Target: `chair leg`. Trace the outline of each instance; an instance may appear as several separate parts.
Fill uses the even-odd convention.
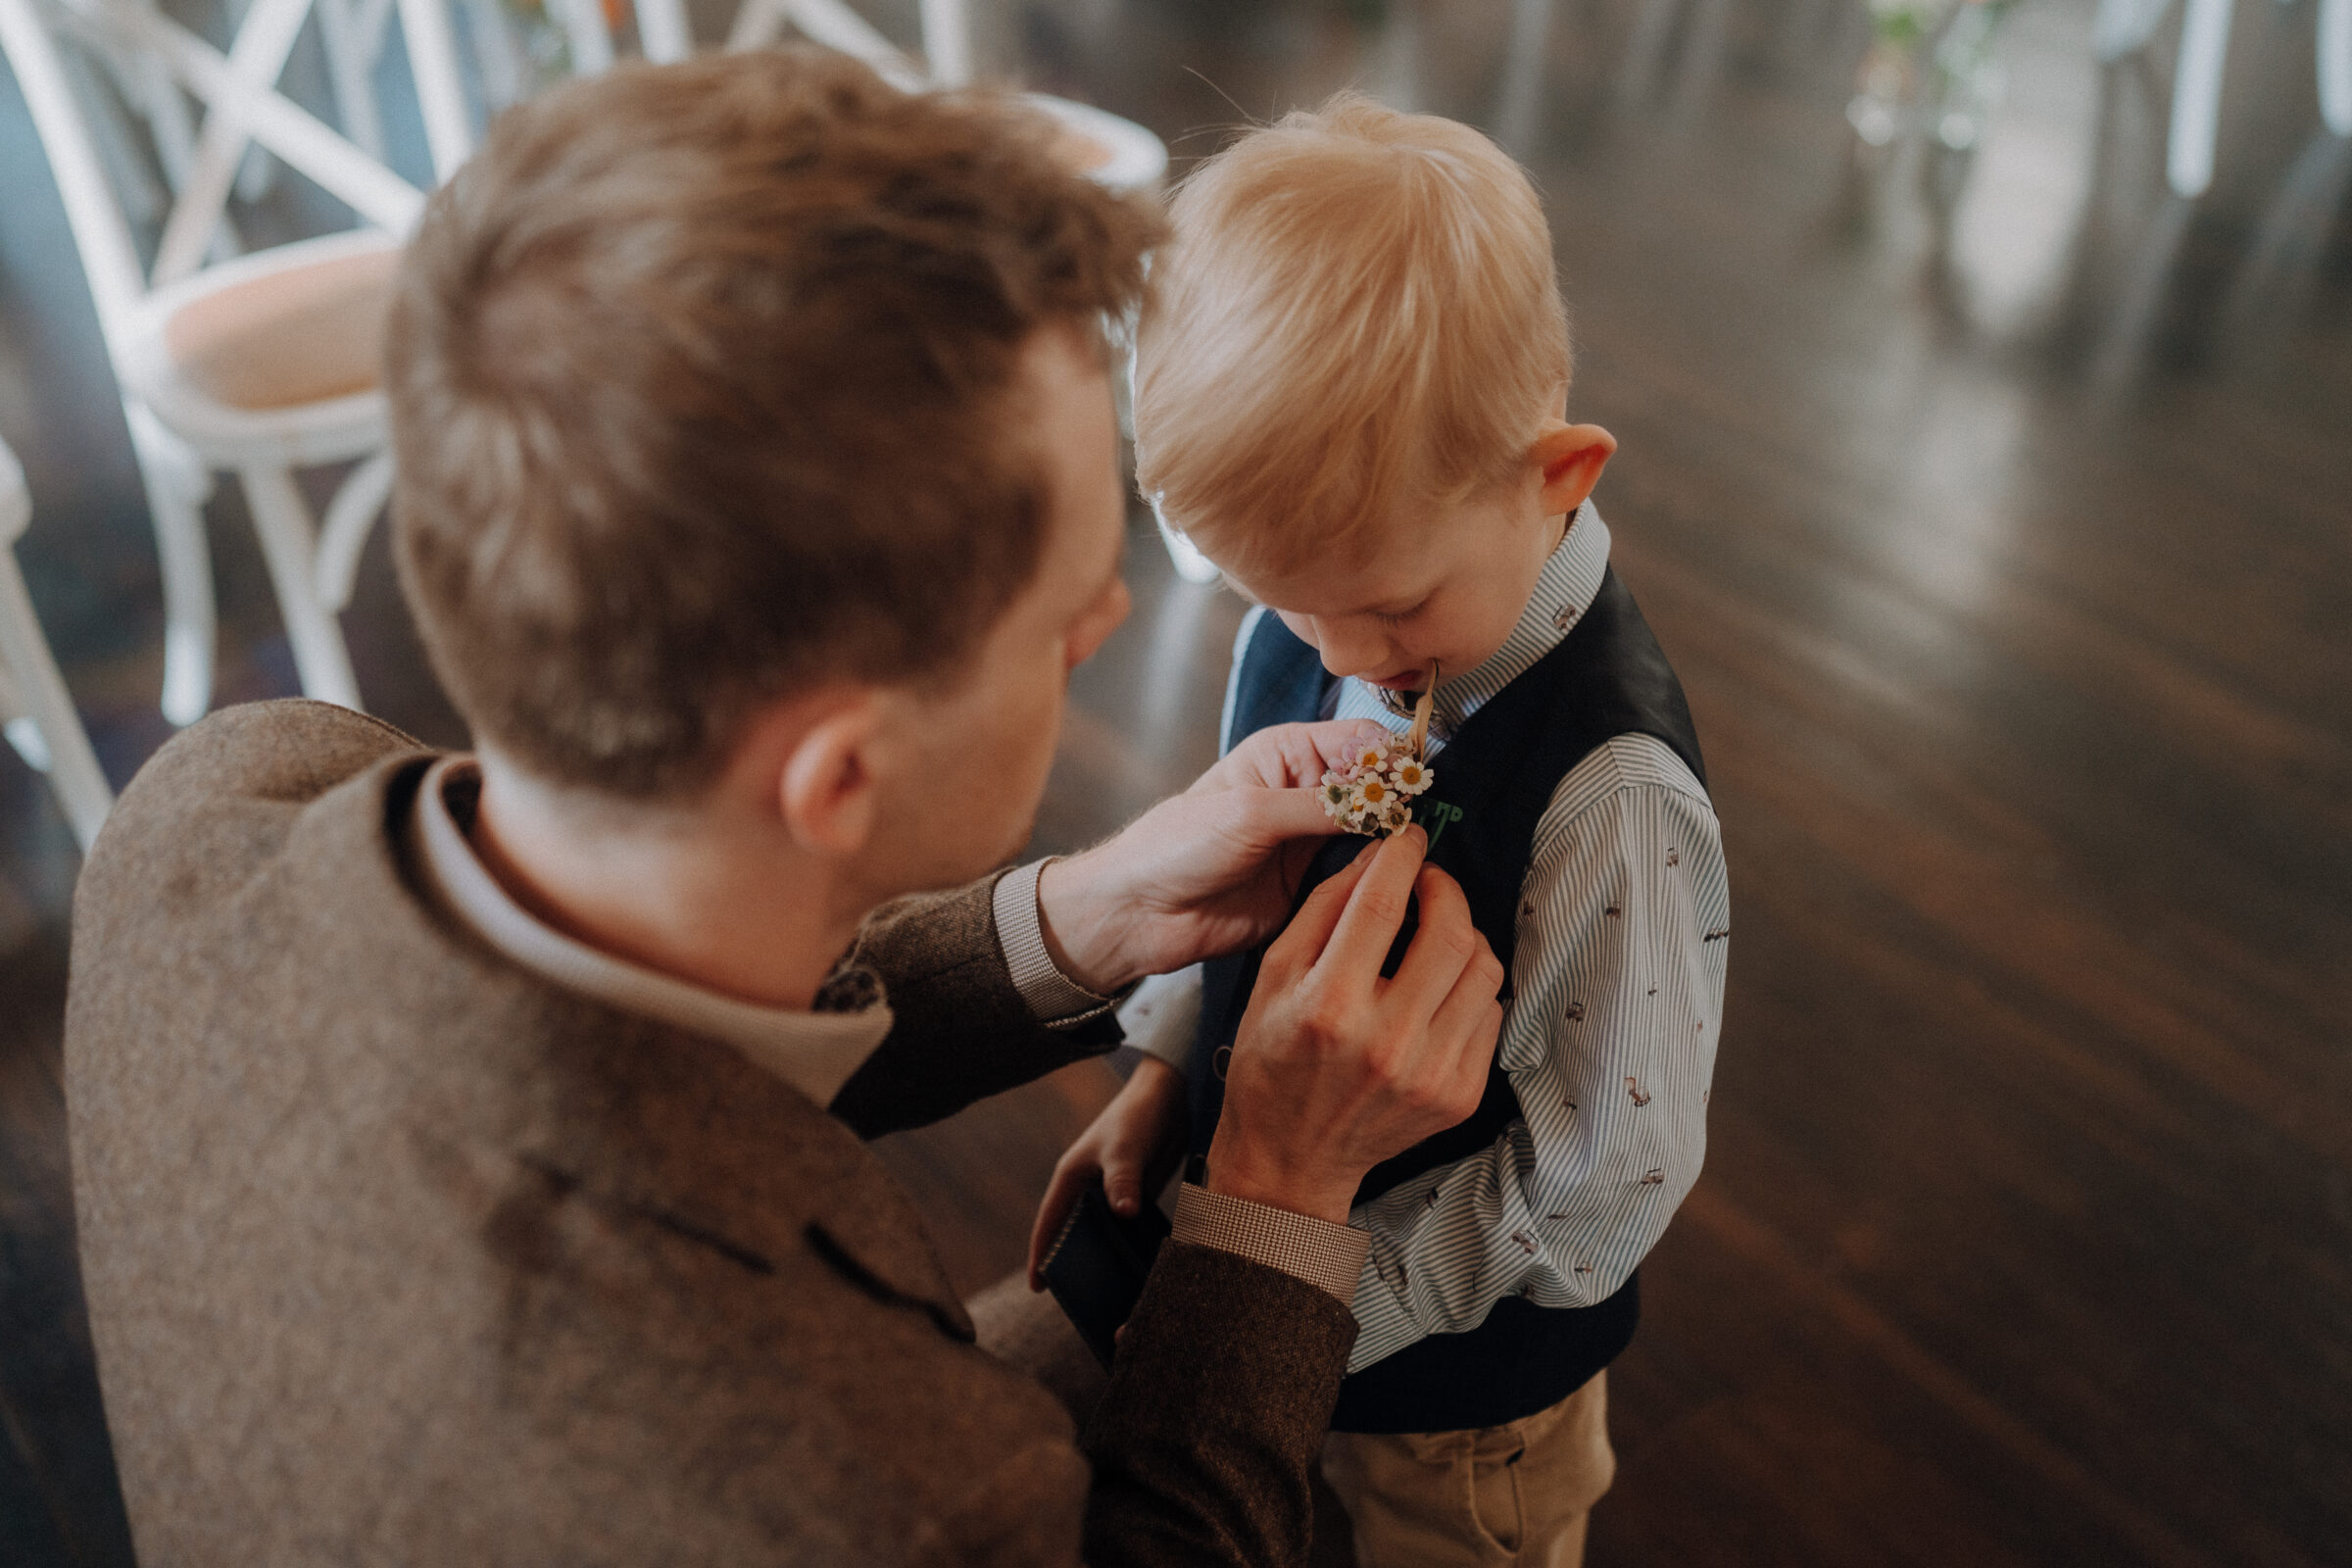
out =
[[[781,0],[743,0],[723,47],[729,53],[769,46],[780,36],[786,24],[786,13]]]
[[[872,67],[887,80],[906,91],[922,91],[933,83],[885,36],[841,0],[776,0],[777,6],[799,31],[817,44],[852,55]],[[731,38],[729,47],[740,47]]]
[[[481,87],[485,114],[493,116],[530,95],[533,68],[511,30],[503,0],[466,0],[463,9]]]
[[[162,710],[169,722],[184,727],[202,717],[209,708],[213,689],[216,641],[216,605],[202,507],[211,479],[193,454],[167,433],[142,405],[125,400],[124,407],[156,534],[166,615]]]
[[[281,612],[303,691],[308,697],[357,710],[361,707],[356,682],[339,627],[316,592],[313,526],[309,512],[287,468],[254,464],[239,471]]]
[[[637,0],[635,8],[640,41],[645,57],[655,64],[666,64],[688,59],[693,50],[691,31],[681,0]]]
[[[570,52],[570,63],[573,74],[584,77],[600,75],[610,71],[614,63],[612,40],[607,26],[601,0],[557,0],[549,8],[564,29]]]
[[[2108,64],[2134,53],[2146,45],[2169,7],[2170,0],[2100,0],[2093,26],[2094,57],[2102,64]]]
[[[399,0],[398,10],[436,181],[446,181],[470,154],[473,134],[450,22],[442,0]]]
[[[317,592],[327,610],[338,612],[347,606],[354,588],[360,558],[369,531],[388,501],[394,477],[394,456],[388,448],[361,462],[344,480],[329,503],[320,525],[315,566]]]
[[[43,767],[83,851],[87,852],[112,807],[113,797],[40,627],[12,550],[0,546],[0,665],[13,675],[14,697],[36,733],[40,757],[26,759]],[[12,723],[11,740],[20,739]]]
[[[2352,137],[2352,0],[2321,0],[2318,27],[2318,48],[2320,95],[2324,119],[2330,131],[2338,137]]]
[[[2212,178],[2218,130],[2218,113],[2233,0],[2186,0],[2168,153],[2168,176],[2173,189],[2182,197],[2195,198],[2206,190]]]
[[[327,65],[338,117],[345,134],[365,153],[381,163],[385,158],[384,134],[370,73],[375,54],[359,32],[363,23],[354,0],[318,0],[315,13]]]
[[[969,25],[963,0],[921,0],[919,12],[925,60],[932,80],[944,88],[967,87],[973,78]]]

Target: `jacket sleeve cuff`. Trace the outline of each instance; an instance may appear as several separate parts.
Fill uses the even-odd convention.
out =
[[[1285,1272],[1321,1290],[1344,1304],[1352,1302],[1371,1238],[1364,1232],[1264,1204],[1210,1192],[1188,1181],[1180,1189],[1173,1223],[1173,1238],[1180,1242],[1223,1250]]]

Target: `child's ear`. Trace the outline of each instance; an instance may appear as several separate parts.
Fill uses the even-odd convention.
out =
[[[1591,494],[1618,444],[1606,430],[1593,424],[1563,425],[1552,425],[1537,438],[1530,451],[1530,461],[1540,471],[1542,515],[1552,516],[1577,510]]]

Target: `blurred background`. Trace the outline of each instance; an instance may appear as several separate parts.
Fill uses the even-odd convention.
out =
[[[1643,1271],[1644,1328],[1610,1379],[1620,1479],[1593,1522],[1594,1564],[2352,1564],[2352,0],[861,0],[839,43],[905,50],[906,72],[1017,82],[1150,130],[1176,176],[1241,125],[1350,87],[1482,126],[1530,169],[1548,202],[1579,350],[1572,409],[1623,442],[1598,495],[1624,575],[1678,663],[1699,724],[1730,856],[1737,925],[1706,1175]],[[488,108],[613,53],[719,45],[746,22],[727,0],[655,14],[611,0],[0,0],[14,26],[0,82],[0,434],[21,458],[31,517],[14,555],[103,777],[118,789],[167,736],[166,584],[154,516],[173,514],[181,638],[199,602],[218,606],[214,705],[334,688],[333,628],[365,707],[436,745],[466,741],[421,660],[368,504],[368,394],[310,365],[317,429],[277,413],[214,428],[140,367],[135,300],[103,322],[27,99],[62,80],[138,257],[188,272],[397,212],[458,155]],[[59,1072],[70,904],[91,781],[27,655],[21,612],[0,771],[0,1564],[130,1563],[80,1303]],[[1134,616],[1081,671],[1035,850],[1083,846],[1206,766],[1239,600],[1180,573],[1140,511],[1129,542]],[[1092,1062],[884,1147],[967,1290],[1015,1266],[1051,1161],[1117,1081]],[[243,80],[337,128],[384,178],[322,162],[341,198],[206,124],[184,83],[234,96]],[[273,322],[289,354],[337,342],[332,287]],[[172,203],[212,180],[230,222],[172,233]],[[1072,120],[1105,168],[1134,151],[1119,125]],[[170,699],[183,720],[207,698],[183,648]],[[63,71],[25,68],[28,28],[58,42]],[[453,74],[416,71],[437,13]],[[273,107],[232,121],[305,146]]]

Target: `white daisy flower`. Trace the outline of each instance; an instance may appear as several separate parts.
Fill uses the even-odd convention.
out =
[[[1435,773],[1413,749],[1400,745],[1394,736],[1384,734],[1358,745],[1346,767],[1326,769],[1320,781],[1321,802],[1327,814],[1348,831],[1370,836],[1386,836],[1400,831],[1411,819],[1410,799],[1430,787]]]

